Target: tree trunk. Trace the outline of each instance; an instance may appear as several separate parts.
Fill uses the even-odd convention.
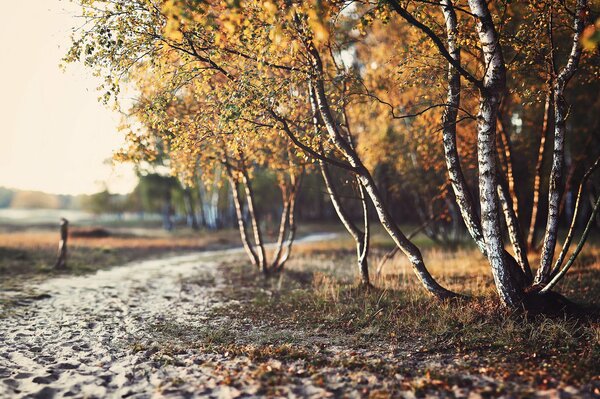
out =
[[[232,193],[240,235],[243,246],[249,257],[253,265],[260,268],[260,265],[258,257],[251,244],[246,231],[246,225],[243,214],[242,206],[239,195],[237,184],[230,165],[226,163],[225,167]]]
[[[449,298],[457,295],[443,287],[431,276],[424,263],[422,255],[418,248],[409,240],[405,236],[396,224],[384,203],[381,195],[371,175],[356,153],[340,134],[336,123],[331,112],[325,93],[322,64],[318,52],[311,43],[308,48],[317,75],[311,93],[318,107],[319,113],[331,141],[347,160],[354,169],[360,182],[368,194],[375,208],[380,221],[392,239],[408,258],[416,275],[428,292],[439,298]]]
[[[517,216],[512,205],[512,200],[508,193],[508,187],[502,176],[498,176],[498,187],[497,189],[500,202],[503,210],[505,222],[507,226],[508,234],[515,256],[516,260],[520,267],[524,275],[524,279],[527,286],[533,282],[533,276],[527,257],[525,242],[521,231]]]
[[[290,256],[293,243],[295,239],[296,231],[295,215],[296,211],[297,198],[302,182],[303,172],[296,179],[292,174],[292,189],[289,196],[288,213],[288,232],[283,254],[280,259],[276,270],[282,270]]]
[[[199,220],[199,224],[204,227],[208,227],[205,209],[205,205],[204,203],[206,195],[204,184],[200,178],[197,179],[198,189],[197,191],[198,195],[198,200]]]
[[[255,245],[258,249],[257,253],[258,263],[259,267],[264,274],[268,274],[268,266],[266,260],[266,253],[262,236],[255,209],[254,198],[254,192],[247,172],[244,167],[241,172],[242,176],[242,181],[244,186],[246,199],[252,228],[254,236]]]
[[[506,128],[505,115],[501,114],[498,119],[499,125],[499,136],[504,162],[506,166],[506,177],[508,194],[510,194],[513,213],[518,221],[519,216],[519,209],[518,196],[516,192],[514,173],[514,162],[512,150],[512,143],[508,132]]]
[[[598,157],[593,164],[585,173],[580,183],[577,195],[574,212],[568,233],[566,237],[561,250],[552,270],[551,274],[552,278],[558,274],[564,260],[571,244],[580,210],[582,195],[586,184],[589,178],[600,165],[600,157]]]
[[[461,166],[456,141],[456,123],[460,99],[461,84],[460,73],[449,63],[448,76],[448,83],[447,104],[443,114],[443,144],[448,174],[461,215],[469,233],[483,254],[488,255],[484,240],[480,222],[468,187]],[[460,63],[460,50],[457,44],[457,38],[458,32],[456,15],[450,0],[442,0],[442,10],[445,16],[448,48],[448,52],[455,61]]]
[[[547,292],[553,288],[567,272],[574,262],[582,249],[586,241],[590,231],[592,225],[598,214],[600,207],[600,195],[596,200],[589,219],[587,223],[581,238],[575,250],[567,262],[562,270],[555,275],[552,279],[540,292],[543,293]]]
[[[554,146],[552,166],[550,176],[548,202],[548,214],[540,261],[540,265],[535,279],[536,283],[543,284],[548,282],[553,261],[559,223],[559,211],[562,192],[562,184],[564,157],[564,144],[566,129],[566,119],[568,115],[568,106],[564,97],[564,93],[566,86],[577,70],[582,49],[580,42],[580,38],[584,25],[584,17],[587,0],[577,0],[574,21],[574,32],[571,50],[567,63],[557,76],[554,86]]]
[[[500,207],[496,190],[498,185],[497,178],[496,126],[501,95],[505,89],[505,65],[499,39],[491,16],[485,0],[468,0],[469,6],[477,21],[477,31],[482,48],[485,64],[485,74],[483,80],[483,87],[480,91],[479,113],[477,118],[479,186],[480,196],[482,229],[487,251],[487,256],[491,266],[497,290],[501,300],[506,306],[514,307],[521,303],[523,296],[523,292],[516,279],[512,274],[509,267],[502,240],[499,215]]]
[[[283,206],[279,226],[278,236],[273,256],[273,260],[271,265],[271,269],[275,270],[279,268],[283,247],[285,237],[288,230],[288,224],[290,208],[290,198],[289,198],[291,194],[288,189],[286,182],[280,182],[280,188],[282,196],[282,200]]]
[[[533,188],[533,195],[530,221],[527,241],[529,249],[533,249],[536,247],[535,238],[535,231],[539,206],[539,202],[541,186],[541,179],[544,161],[546,152],[545,147],[546,139],[549,132],[549,122],[553,113],[553,90],[551,86],[546,96],[543,122],[538,150],[538,154],[535,168],[535,172]]]
[[[357,257],[357,261],[358,269],[362,285],[370,286],[370,280],[368,266],[368,249],[369,245],[368,204],[366,200],[363,187],[358,179],[356,180],[363,209],[364,225],[364,232],[359,229],[351,219],[342,205],[341,200],[333,182],[327,163],[322,160],[318,160],[320,169],[327,192],[338,217],[355,242]],[[315,136],[319,136],[322,119],[320,117],[318,103],[312,87],[309,88],[309,100],[313,116],[313,127],[315,132]],[[353,148],[351,134],[349,128],[347,131],[347,137],[349,145]],[[348,122],[344,107],[344,116],[347,126]],[[324,149],[321,145],[321,153]]]
[[[186,209],[187,217],[187,222],[188,226],[195,230],[199,229],[198,221],[197,220],[192,197],[191,192],[189,188],[184,188],[184,200]]]
[[[354,239],[356,246],[358,270],[361,277],[361,282],[366,285],[370,284],[367,259],[368,244],[368,240],[365,240],[365,233],[359,230],[346,212],[342,205],[338,194],[331,177],[328,165],[324,161],[319,161],[319,165],[325,186],[333,206],[340,220],[348,232]]]

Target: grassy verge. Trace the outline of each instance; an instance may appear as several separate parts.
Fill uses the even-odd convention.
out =
[[[345,370],[348,374],[358,370],[373,376],[386,387],[384,397],[408,390],[418,396],[433,392],[454,395],[457,389],[475,390],[484,396],[511,395],[531,395],[535,392],[575,386],[587,395],[600,395],[600,323],[596,306],[600,304],[600,247],[589,247],[560,290],[570,298],[588,306],[578,315],[531,316],[502,309],[497,302],[486,262],[474,250],[467,248],[447,252],[437,249],[428,249],[423,253],[433,273],[449,287],[476,295],[473,300],[441,303],[426,296],[402,257],[393,260],[379,277],[372,276],[377,288],[366,290],[356,285],[352,250],[342,241],[298,247],[286,273],[275,279],[264,280],[249,272],[246,262],[230,262],[221,266],[229,284],[222,294],[229,304],[214,311],[207,326],[201,330],[167,324],[154,326],[162,353],[172,353],[192,347],[227,356],[249,358],[257,367],[275,360],[292,369],[300,361],[307,373],[323,376],[325,386],[330,376],[324,370]],[[385,252],[374,250],[374,261]],[[280,378],[293,378],[284,372]]]

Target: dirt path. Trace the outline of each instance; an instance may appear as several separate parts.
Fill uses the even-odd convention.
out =
[[[210,374],[213,355],[190,353],[183,362],[153,356],[157,348],[135,350],[140,342],[152,341],[151,325],[177,325],[192,329],[202,329],[206,324],[207,311],[223,301],[215,295],[222,287],[223,283],[217,270],[218,258],[242,253],[240,248],[230,250],[212,251],[164,259],[139,262],[98,272],[92,275],[51,279],[35,287],[36,295],[20,303],[13,312],[0,320],[0,397],[132,397],[147,397],[165,395],[186,396],[202,394],[218,397],[238,396],[228,385],[220,385]],[[314,235],[301,239],[298,243],[330,239],[332,235]]]

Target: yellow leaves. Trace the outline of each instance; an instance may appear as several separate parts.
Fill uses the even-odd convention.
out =
[[[277,10],[277,6],[270,1],[264,1],[262,5],[263,8],[267,13],[272,18],[276,16]]]
[[[176,41],[180,41],[184,38],[180,28],[182,24],[182,13],[181,6],[178,0],[168,0],[162,3],[161,10],[163,14],[166,18],[167,22],[164,27],[163,32],[165,36],[169,39]]]
[[[594,24],[586,27],[583,32],[581,41],[584,48],[589,51],[594,51],[599,46],[600,42],[600,18],[598,18]]]
[[[274,49],[276,49],[281,46],[284,42],[284,38],[283,31],[280,26],[274,26],[269,32],[269,39],[274,45]]]
[[[321,14],[312,6],[307,12],[308,19],[308,23],[314,35],[314,41],[317,43],[322,43],[326,42],[329,38],[329,31],[325,23]]]
[[[239,9],[231,9],[223,15],[222,19],[222,23],[224,28],[226,32],[230,34],[234,34],[241,25],[243,20],[243,14],[237,11]]]

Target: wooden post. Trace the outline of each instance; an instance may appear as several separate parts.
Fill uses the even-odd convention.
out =
[[[60,239],[58,249],[58,257],[57,261],[55,265],[55,269],[62,269],[66,268],[67,256],[67,250],[68,228],[69,223],[67,219],[61,217],[60,230],[61,237]]]

